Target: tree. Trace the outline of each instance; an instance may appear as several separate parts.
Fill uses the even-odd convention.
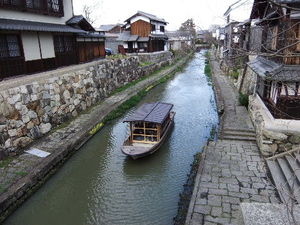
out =
[[[93,14],[93,9],[95,8],[90,5],[84,4],[83,7],[82,11],[83,15],[88,22],[92,25],[95,23],[96,19],[92,14]]]
[[[190,32],[191,35],[195,37],[196,36],[196,32],[195,28],[196,26],[192,18],[187,20],[183,23],[182,23],[180,28],[178,29],[181,31],[186,31]]]
[[[101,8],[102,4],[103,4],[103,0],[97,0],[96,2],[95,0],[93,4],[87,4],[85,3],[82,8],[82,13],[86,20],[92,25],[98,20],[99,20],[99,15],[101,15],[101,14],[98,9]],[[96,12],[99,14],[95,15],[95,13]]]

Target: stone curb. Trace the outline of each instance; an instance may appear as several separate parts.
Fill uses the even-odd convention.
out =
[[[197,174],[195,180],[193,191],[190,202],[187,215],[186,216],[185,225],[191,225],[192,214],[194,210],[195,203],[197,198],[198,188],[201,180],[201,176],[204,166],[206,155],[206,151],[208,147],[209,142],[207,142],[207,145],[203,148],[203,152],[201,154],[201,160],[199,164],[199,166],[197,170]]]
[[[134,86],[127,89],[108,98],[102,103],[94,108],[89,114],[100,113],[95,121],[95,117],[91,116],[89,124],[83,131],[79,132],[73,140],[63,147],[65,149],[59,149],[43,160],[27,175],[16,182],[8,188],[8,190],[0,195],[0,223],[4,221],[6,217],[10,214],[39,188],[58,168],[74,153],[93,136],[88,133],[92,130],[96,124],[100,123],[103,119],[108,114],[140,91],[155,83],[160,79],[175,71],[179,67],[185,64],[190,58],[192,54],[182,59],[170,68],[153,77],[151,77],[138,83]],[[67,130],[69,126],[72,126],[72,123],[78,119],[80,123],[80,119],[76,118],[67,128],[62,128]],[[46,139],[48,135],[38,141],[39,143]],[[109,104],[109,99],[113,102]],[[112,101],[115,97],[115,102]]]

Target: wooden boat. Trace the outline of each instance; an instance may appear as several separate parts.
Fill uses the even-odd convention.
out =
[[[130,134],[128,138],[124,143],[121,149],[124,154],[130,156],[134,159],[140,158],[155,153],[163,143],[171,129],[174,123],[175,112],[172,112],[173,105],[168,103],[157,102],[155,103],[148,103],[144,104],[139,108],[127,119],[122,122],[128,122],[130,126]]]

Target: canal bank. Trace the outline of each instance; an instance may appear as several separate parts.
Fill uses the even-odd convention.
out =
[[[186,219],[185,225],[222,224],[244,224],[243,217],[240,206],[241,203],[280,203],[276,189],[268,177],[265,162],[258,149],[254,136],[254,128],[246,108],[240,105],[238,98],[238,93],[226,75],[222,72],[218,61],[212,53],[210,60],[210,64],[212,68],[212,75],[215,87],[217,102],[219,104],[218,109],[223,109],[220,124],[220,128],[217,142],[209,141],[203,152],[200,164],[198,168],[195,184]]]
[[[143,90],[149,88],[149,90],[162,79],[182,68],[193,55],[189,55],[178,61],[175,65],[166,68],[124,90],[120,90],[120,92],[116,93],[99,104],[86,113],[79,116],[74,120],[58,129],[47,136],[39,140],[30,147],[48,152],[50,155],[45,158],[37,157],[37,156],[24,153],[14,158],[10,158],[0,165],[7,170],[2,170],[1,183],[0,189],[1,193],[0,198],[0,221],[2,221],[13,211],[27,198],[39,188],[64,162],[88,140],[96,133],[98,129],[102,127],[101,123],[106,116],[125,102]]]

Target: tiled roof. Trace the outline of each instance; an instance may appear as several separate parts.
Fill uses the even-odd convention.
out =
[[[144,104],[140,107],[130,116],[123,122],[136,122],[141,121],[162,124],[170,112],[173,106],[174,105],[167,103],[157,102],[155,103],[146,103]]]
[[[258,75],[263,78],[267,80],[284,81],[288,81],[295,82],[300,81],[300,66],[298,65],[288,65],[278,64],[262,57],[257,57],[256,59],[248,63],[248,66]]]
[[[167,41],[168,37],[168,36],[164,34],[150,34],[149,36],[153,38],[151,39],[161,39],[159,40],[163,39],[166,39]]]
[[[65,23],[70,24],[76,24],[80,22],[80,21],[84,19],[85,18],[81,15],[76,15],[78,16],[74,16]]]
[[[94,38],[105,38],[105,35],[97,33],[81,33],[83,34],[78,34],[79,37]]]
[[[99,29],[101,31],[105,31],[105,32],[109,31],[115,27],[118,26],[123,26],[123,24],[108,24],[106,25],[101,25]]]
[[[146,17],[150,19],[151,20],[160,22],[164,23],[168,23],[162,18],[160,18],[152,14],[146,13],[147,12],[138,11],[137,13],[126,20],[124,21],[126,22],[132,19],[133,17],[141,15]]]
[[[85,33],[85,31],[80,29],[74,28],[70,26],[61,24],[58,24],[46,23],[29,21],[19,20],[4,19],[0,19],[0,30],[6,30],[27,31],[33,31],[48,32],[52,32],[73,33]]]
[[[132,35],[131,36],[130,31],[125,31],[121,33],[118,39],[118,40],[126,42],[129,41],[138,41],[136,40],[140,37],[137,35]]]

